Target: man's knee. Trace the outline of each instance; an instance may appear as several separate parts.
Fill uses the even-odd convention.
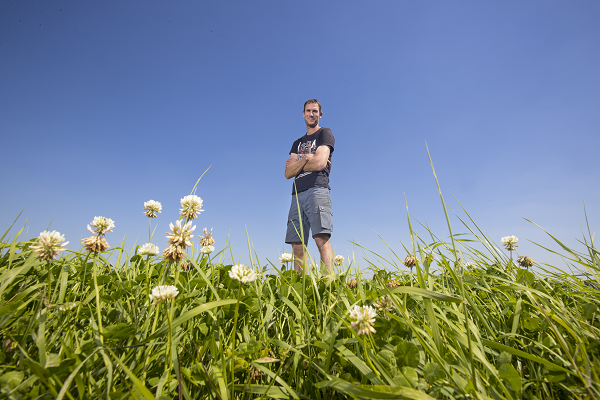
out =
[[[329,244],[330,236],[329,234],[323,234],[325,233],[321,234],[318,234],[313,237],[318,248],[320,248]]]

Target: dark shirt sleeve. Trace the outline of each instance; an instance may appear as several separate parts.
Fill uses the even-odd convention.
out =
[[[297,154],[298,152],[298,146],[301,139],[301,138],[294,141],[294,142],[289,153],[291,155],[293,153]]]
[[[328,145],[330,148],[330,154],[332,154],[334,150],[335,140],[333,135],[330,129],[328,128],[323,128],[321,134],[319,147],[321,145]]]

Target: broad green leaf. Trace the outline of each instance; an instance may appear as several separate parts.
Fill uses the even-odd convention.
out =
[[[430,362],[425,365],[423,370],[423,374],[426,380],[432,385],[436,380],[445,378],[445,372],[439,364]]]
[[[418,347],[414,343],[403,341],[394,347],[394,353],[396,357],[396,362],[398,367],[400,368],[404,366],[417,367],[420,361],[420,356]]]
[[[522,387],[522,382],[521,377],[518,371],[510,364],[504,364],[500,366],[499,374],[500,378],[505,380],[509,382],[514,391],[520,394]]]

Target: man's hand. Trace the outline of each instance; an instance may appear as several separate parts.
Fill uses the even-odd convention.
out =
[[[310,158],[304,157],[302,159],[298,159],[298,154],[292,153],[289,158],[286,162],[285,175],[286,179],[290,179],[294,177],[300,173]]]

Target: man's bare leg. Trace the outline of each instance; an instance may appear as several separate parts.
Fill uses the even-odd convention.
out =
[[[303,272],[305,265],[308,265],[308,254],[304,251],[303,246],[301,242],[292,243],[292,247],[295,261],[294,262],[294,266],[296,271],[300,274]]]
[[[329,238],[331,237],[327,234],[318,234],[313,237],[320,253],[321,260],[325,265],[329,274],[333,273],[333,253]]]

